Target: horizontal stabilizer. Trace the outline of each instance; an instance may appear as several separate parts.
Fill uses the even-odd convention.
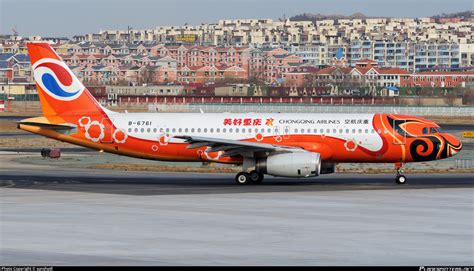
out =
[[[63,130],[61,131],[76,129],[77,125],[72,124],[68,123],[58,123],[60,122],[59,118],[58,120],[54,119],[50,120],[44,117],[34,117],[36,118],[32,118],[24,119],[16,123],[19,129],[21,124],[22,125],[32,126],[45,129],[56,130]]]
[[[23,122],[21,121],[16,123],[19,125],[23,125],[36,126],[42,128],[56,130],[65,130],[74,129],[78,127],[76,125],[68,124],[54,124],[48,123],[30,122]]]

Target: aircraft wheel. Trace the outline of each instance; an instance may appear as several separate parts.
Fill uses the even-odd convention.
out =
[[[399,184],[405,184],[406,180],[407,180],[405,176],[403,175],[397,175],[396,178],[396,183]]]
[[[257,184],[261,183],[262,182],[264,178],[264,174],[262,174],[256,171],[251,171],[249,174],[251,182]]]
[[[251,181],[251,179],[250,174],[249,174],[245,172],[241,172],[236,175],[235,180],[238,184],[243,185],[249,184]]]

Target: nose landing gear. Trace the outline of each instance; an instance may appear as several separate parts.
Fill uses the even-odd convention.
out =
[[[396,180],[395,178],[397,184],[405,184],[406,180],[406,177],[404,175],[398,174],[397,173]]]
[[[395,167],[397,174],[395,180],[397,184],[405,184],[405,183],[407,179],[403,174],[402,176],[403,171],[402,166],[404,164],[400,163],[395,163]]]

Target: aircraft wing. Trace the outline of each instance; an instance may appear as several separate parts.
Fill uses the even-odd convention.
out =
[[[262,153],[265,157],[271,152],[291,152],[304,151],[303,149],[291,147],[278,146],[270,144],[225,139],[215,138],[202,137],[188,136],[174,136],[174,138],[183,139],[187,143],[191,144],[186,148],[191,149],[203,147],[211,147],[206,151],[209,152],[225,151],[222,157],[229,156],[227,157],[233,156],[240,155],[248,157],[258,156]]]

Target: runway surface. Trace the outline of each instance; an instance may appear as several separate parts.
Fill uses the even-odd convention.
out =
[[[172,173],[140,172],[120,172],[108,170],[100,170],[78,169],[68,170],[57,169],[53,170],[39,171],[10,170],[6,172],[1,172],[0,181],[0,186],[7,187],[78,192],[136,195],[153,195],[237,193],[253,193],[258,192],[263,193],[280,192],[356,190],[395,189],[459,188],[474,187],[474,179],[471,174],[417,174],[407,175],[409,181],[404,185],[397,185],[394,180],[394,175],[384,174],[367,175],[363,174],[341,174],[323,175],[316,178],[304,179],[290,179],[267,176],[263,184],[240,186],[234,182],[234,174]]]
[[[161,173],[63,168],[57,166],[20,163],[13,159],[18,154],[1,154],[0,163],[0,264],[9,265],[288,265],[474,265],[474,180],[472,174],[407,174],[408,182],[404,185],[395,184],[393,175],[337,174],[302,180],[267,177],[263,184],[240,186],[234,183],[232,174]]]

